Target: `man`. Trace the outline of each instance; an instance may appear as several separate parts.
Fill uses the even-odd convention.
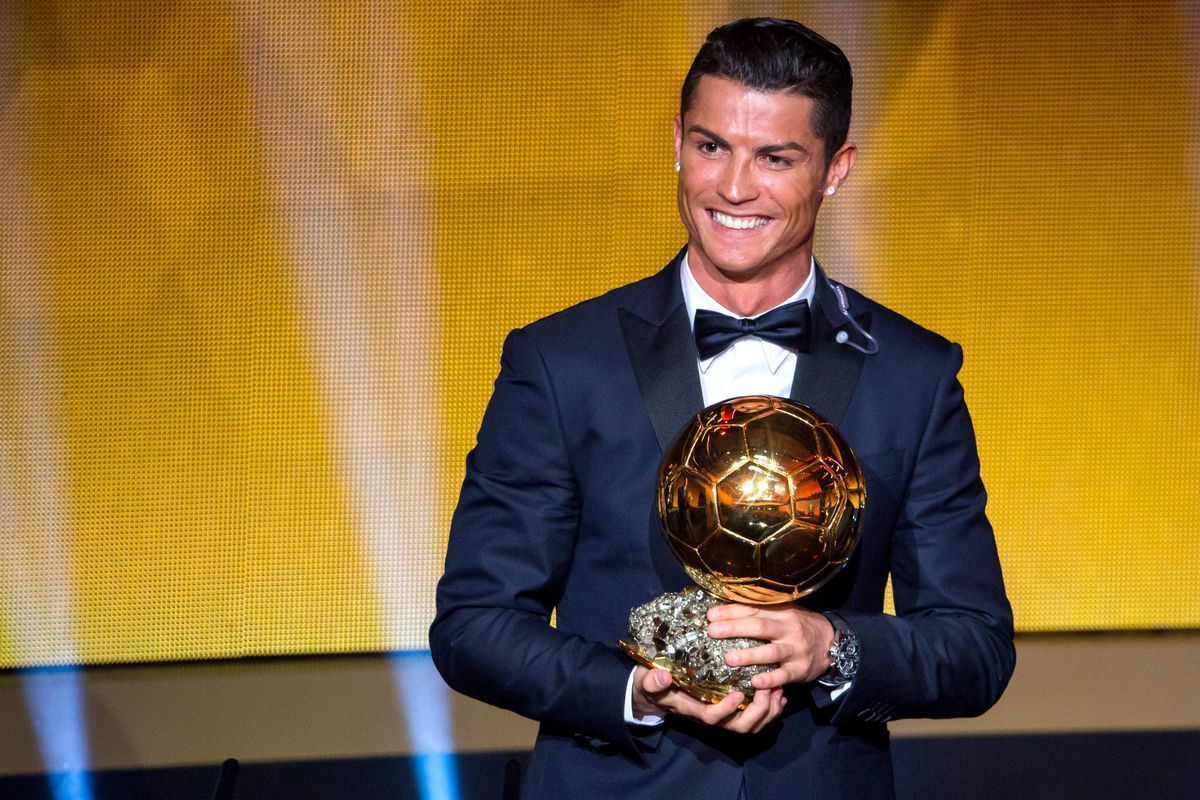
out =
[[[893,793],[886,721],[894,717],[978,715],[998,699],[1013,669],[1012,624],[985,504],[973,433],[956,375],[962,361],[959,347],[828,279],[811,256],[818,209],[848,177],[857,153],[849,141],[850,67],[839,48],[798,23],[754,18],[712,31],[685,79],[675,131],[679,210],[689,237],[685,249],[660,273],[512,332],[505,343],[500,374],[465,474],[430,638],[435,661],[451,687],[542,722],[525,788],[526,797],[714,798],[890,797]],[[754,699],[739,712],[740,693],[709,706],[671,686],[668,672],[636,667],[614,644],[625,633],[629,608],[689,583],[663,542],[654,508],[656,473],[663,452],[689,417],[708,404],[742,394],[788,395],[837,423],[864,467],[868,498],[857,555],[831,583],[802,603],[765,607],[725,606],[710,612],[710,636],[759,638],[768,644],[732,653],[734,663],[779,663],[754,679]],[[751,330],[737,318],[755,318],[767,328],[766,313],[785,318],[788,336],[766,328],[733,340],[718,329]],[[881,613],[888,572],[893,576],[896,617]]]

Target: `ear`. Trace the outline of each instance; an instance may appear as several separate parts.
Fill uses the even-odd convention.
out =
[[[682,154],[682,140],[683,136],[682,117],[677,115],[674,120],[674,154],[676,162],[680,162]]]
[[[846,179],[857,158],[857,148],[854,142],[846,141],[830,161],[826,176],[825,187],[833,186],[840,187]]]

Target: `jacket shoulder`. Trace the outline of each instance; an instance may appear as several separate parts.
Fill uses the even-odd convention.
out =
[[[610,290],[602,294],[582,301],[522,326],[516,330],[536,344],[540,349],[544,347],[553,349],[573,345],[587,347],[592,338],[606,333],[619,334],[619,310],[634,305],[657,276],[648,276]]]
[[[870,318],[870,331],[880,344],[881,352],[887,349],[895,349],[907,359],[924,356],[940,363],[958,349],[958,345],[949,339],[847,286],[851,309],[862,309]]]

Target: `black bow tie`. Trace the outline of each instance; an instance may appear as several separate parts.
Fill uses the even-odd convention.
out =
[[[694,332],[700,360],[705,360],[719,354],[739,338],[746,336],[755,336],[780,346],[802,352],[808,352],[809,346],[810,317],[808,301],[802,300],[782,306],[755,318],[736,318],[708,310],[697,310],[694,321]]]

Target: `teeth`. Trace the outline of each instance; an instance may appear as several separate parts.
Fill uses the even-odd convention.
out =
[[[770,220],[766,218],[758,217],[749,217],[743,218],[735,217],[713,210],[712,215],[716,222],[725,227],[741,230],[751,229],[761,227],[767,224]]]

